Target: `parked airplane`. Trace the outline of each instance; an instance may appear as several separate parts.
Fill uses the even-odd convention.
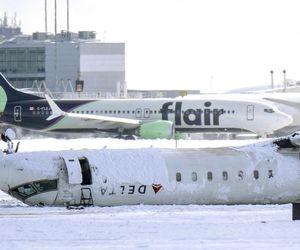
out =
[[[293,135],[283,138],[261,142],[243,147],[204,148],[196,149],[116,149],[52,151],[4,154],[0,155],[0,189],[29,205],[65,206],[88,205],[104,206],[146,204],[156,205],[165,204],[270,204],[295,203],[300,202],[300,163],[299,156],[300,134],[295,132]]]
[[[239,100],[224,98],[208,98],[204,96],[196,99],[150,99],[86,100],[58,100],[54,101],[18,91],[8,83],[4,76],[0,74],[0,121],[25,128],[46,131],[67,132],[100,131],[131,135],[137,135],[143,138],[173,138],[174,131],[183,132],[224,131],[250,131],[262,136],[272,133],[276,130],[288,125],[292,122],[292,118],[280,111],[274,106],[256,101]]]
[[[262,92],[256,92],[254,93],[238,93],[232,94],[228,93],[224,94],[218,94],[220,98],[240,100],[250,100],[262,102],[267,103],[278,108],[282,112],[291,116],[293,121],[288,125],[277,130],[275,134],[281,135],[285,135],[291,133],[300,129],[300,93],[280,92],[273,93],[269,92],[266,93]],[[210,98],[214,98],[214,95],[206,95]],[[188,98],[190,97],[185,97]],[[191,97],[194,98],[196,97]]]

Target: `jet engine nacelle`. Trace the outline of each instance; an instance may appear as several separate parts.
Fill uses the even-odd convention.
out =
[[[139,136],[143,139],[170,139],[174,138],[174,126],[173,122],[165,120],[156,120],[158,121],[154,121],[141,124],[138,135]]]

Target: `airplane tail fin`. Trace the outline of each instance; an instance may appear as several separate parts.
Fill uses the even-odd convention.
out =
[[[0,73],[0,97],[1,99],[5,99],[6,98],[8,102],[13,101],[33,100],[44,99],[38,96],[22,92],[14,88],[7,80],[3,75],[4,74]]]

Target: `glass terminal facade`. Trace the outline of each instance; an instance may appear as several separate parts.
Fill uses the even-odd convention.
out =
[[[17,88],[28,88],[32,87],[34,81],[41,81],[45,80],[45,47],[16,47],[12,48],[0,48],[0,72],[7,76],[8,80]]]

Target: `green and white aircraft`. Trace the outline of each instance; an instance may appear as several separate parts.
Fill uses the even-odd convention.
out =
[[[61,100],[53,100],[48,97],[44,98],[34,95],[22,92],[14,88],[0,72],[0,122],[30,129],[51,132],[106,132],[128,137],[137,136],[144,139],[173,138],[176,132],[185,132],[190,133],[194,132],[217,131],[235,132],[248,131],[264,136],[290,124],[293,120],[290,116],[280,111],[273,105],[258,101],[230,99],[223,96],[208,97],[204,95],[193,98],[183,98],[131,99]]]

